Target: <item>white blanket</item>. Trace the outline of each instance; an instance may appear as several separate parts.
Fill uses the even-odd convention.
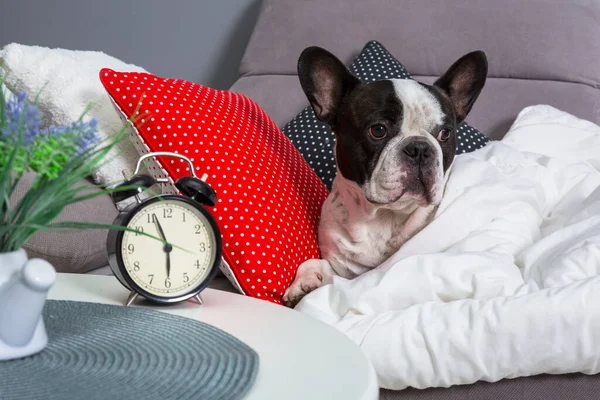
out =
[[[340,278],[308,295],[296,308],[333,326],[359,344],[376,369],[381,387],[393,389],[439,387],[547,373],[552,374],[578,372],[593,374],[600,372],[600,165],[600,127],[548,106],[533,106],[522,111],[504,140],[490,144],[481,150],[456,157],[443,201],[433,222],[408,242],[392,257],[379,267],[353,280]]]

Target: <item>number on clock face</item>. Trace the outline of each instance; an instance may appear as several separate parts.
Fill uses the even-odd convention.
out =
[[[206,279],[214,262],[215,252],[215,239],[214,234],[206,217],[192,205],[186,202],[172,199],[167,199],[148,204],[134,215],[127,225],[136,232],[124,232],[121,251],[124,266],[132,280],[143,289],[154,295],[164,297],[176,297],[191,292]],[[160,241],[141,234],[146,233],[162,239],[163,234],[171,248]]]

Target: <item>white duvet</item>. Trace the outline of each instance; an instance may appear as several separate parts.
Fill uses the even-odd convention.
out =
[[[576,372],[600,373],[600,127],[548,106],[534,106],[523,110],[505,138],[473,153],[458,156],[453,166],[444,198],[433,222],[408,242],[392,257],[378,268],[353,280],[340,278],[308,295],[296,308],[333,326],[359,344],[376,370],[381,387],[393,389],[438,387],[547,373],[553,374]]]

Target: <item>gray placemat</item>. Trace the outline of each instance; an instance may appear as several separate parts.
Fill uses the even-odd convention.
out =
[[[44,311],[44,318],[50,342],[42,352],[24,359],[0,362],[0,399],[5,400],[136,399],[197,399],[241,399],[254,383],[260,361],[256,352],[232,336],[214,327],[194,320],[146,309],[81,302],[59,301],[47,301]]]

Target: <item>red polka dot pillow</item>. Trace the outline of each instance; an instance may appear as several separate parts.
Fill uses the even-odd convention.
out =
[[[318,258],[317,229],[322,204],[328,194],[327,189],[286,136],[255,102],[240,94],[217,90],[182,80],[160,78],[147,73],[117,72],[104,68],[100,73],[101,81],[124,118],[130,119],[135,112],[141,116],[134,125],[137,136],[134,141],[139,152],[170,151],[185,155],[192,160],[197,175],[208,173],[208,181],[218,194],[217,206],[208,209],[217,220],[223,238],[224,272],[244,294],[278,303],[282,295],[293,279],[298,266],[307,259]],[[159,167],[149,172],[158,175],[164,170],[174,180],[189,174],[188,165],[181,161],[169,158],[159,159]]]

